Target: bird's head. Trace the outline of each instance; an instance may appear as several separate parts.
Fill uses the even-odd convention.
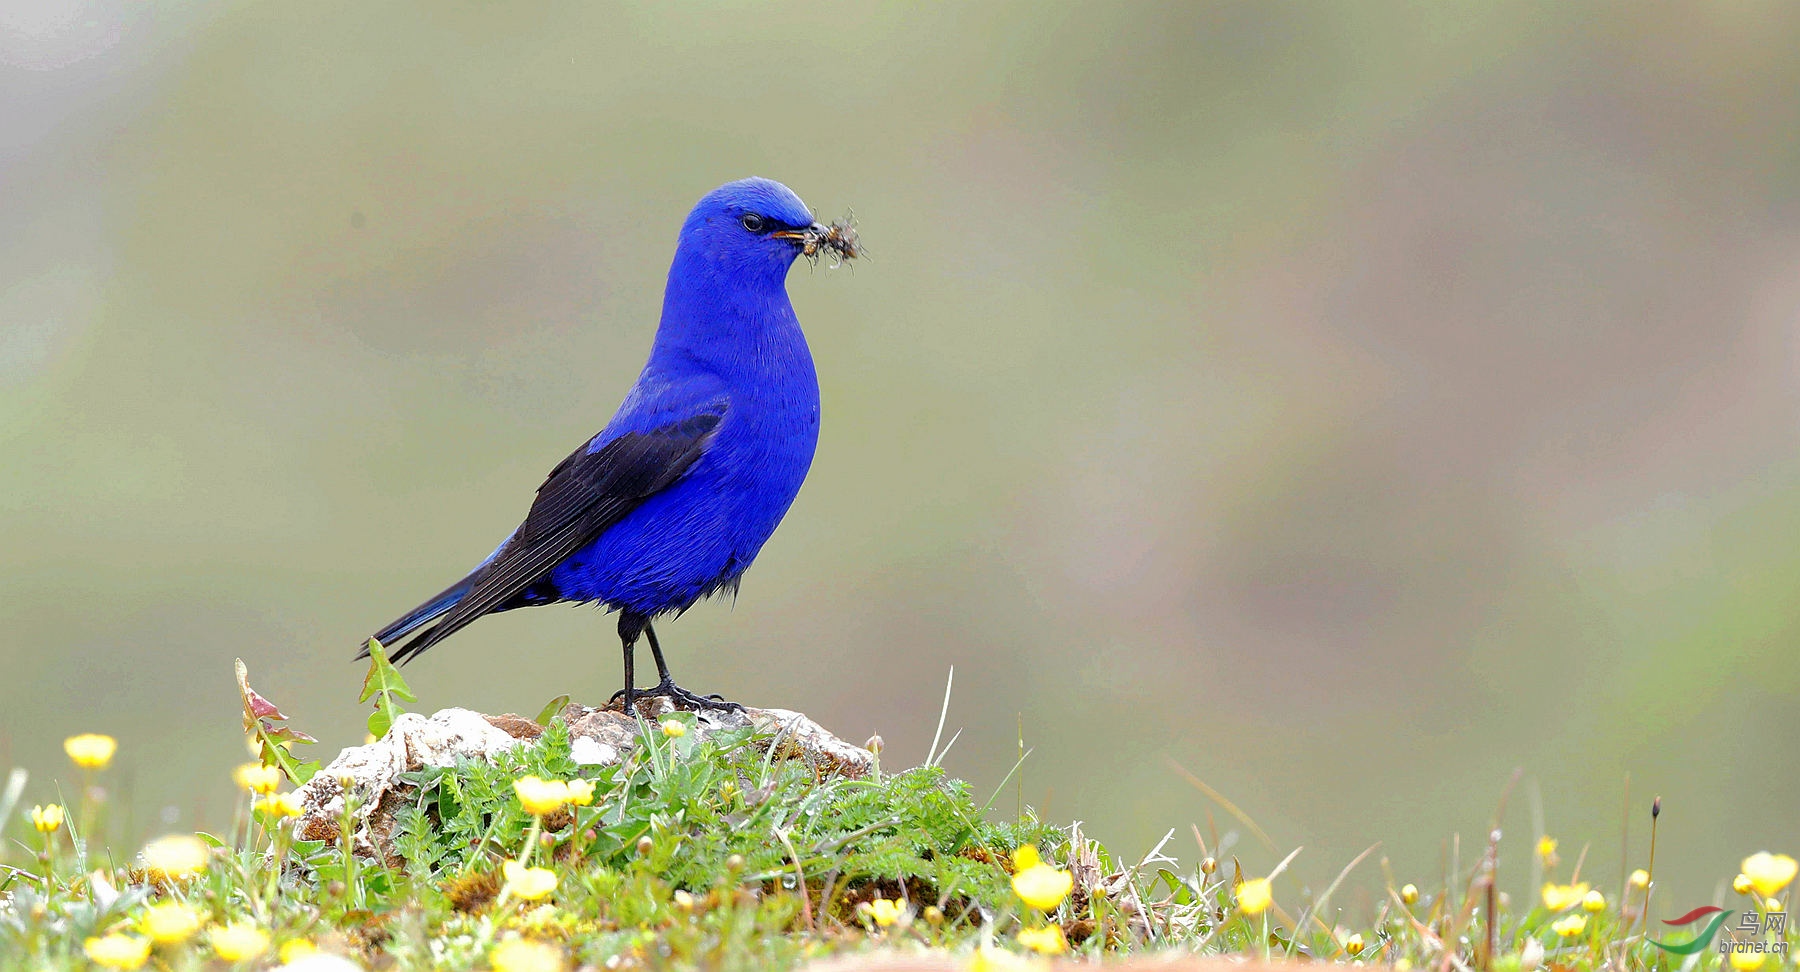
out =
[[[853,242],[846,250],[834,242],[853,232],[846,227],[826,226],[815,221],[811,212],[794,192],[776,181],[755,177],[725,184],[704,196],[690,213],[683,226],[677,250],[677,264],[686,259],[697,260],[712,271],[781,281],[797,256],[813,256],[824,247],[846,259],[856,255]]]

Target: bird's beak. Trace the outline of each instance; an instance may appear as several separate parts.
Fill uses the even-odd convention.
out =
[[[810,227],[800,230],[782,230],[771,233],[771,237],[799,241],[804,254],[810,255],[817,251],[819,244],[826,239],[829,233],[829,228],[815,221]]]

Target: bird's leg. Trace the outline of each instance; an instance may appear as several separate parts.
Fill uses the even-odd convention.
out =
[[[743,706],[725,701],[719,696],[704,697],[685,690],[674,683],[660,648],[659,642],[646,616],[630,612],[621,612],[619,623],[619,635],[623,647],[625,682],[625,688],[614,694],[608,706],[623,699],[624,711],[629,713],[637,700],[647,697],[666,696],[677,705],[693,709],[742,710]],[[648,639],[659,676],[658,685],[641,691],[635,688],[634,667],[634,648],[640,634]]]
[[[646,623],[645,628],[645,633],[651,646],[654,662],[657,668],[660,682],[673,684],[671,676],[652,625]]]
[[[623,698],[624,708],[628,713],[638,694],[635,689],[634,658],[635,644],[640,632],[647,626],[647,620],[641,616],[622,611],[619,621],[618,630],[623,652],[624,687],[609,700],[609,705]]]
[[[685,705],[694,709],[743,710],[743,705],[725,701],[720,695],[700,696],[683,689],[674,683],[653,628],[647,620],[643,626],[643,633],[647,637],[659,675],[659,682],[654,688],[646,690],[642,695],[668,697],[678,705]]]

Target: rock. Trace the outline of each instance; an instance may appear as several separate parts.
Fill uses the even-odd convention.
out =
[[[762,744],[777,746],[776,758],[806,760],[815,764],[822,774],[834,774],[860,780],[874,768],[875,754],[838,738],[801,713],[780,709],[745,708],[741,710],[706,710],[697,713],[693,732],[702,740],[716,733],[751,728],[770,737]],[[638,721],[619,709],[597,709],[571,704],[558,717],[569,725],[573,742],[572,754],[579,764],[608,765],[617,762],[636,745]],[[652,723],[677,710],[668,699],[659,697],[639,703],[639,712]]]
[[[428,717],[410,713],[399,716],[384,737],[366,745],[346,748],[298,792],[303,808],[296,832],[303,839],[337,841],[346,789],[357,796],[352,847],[360,855],[394,861],[392,842],[396,814],[415,790],[400,777],[421,768],[453,766],[459,758],[491,760],[499,753],[540,737],[545,729],[533,721],[513,714],[491,716],[452,707]],[[691,732],[700,740],[720,732],[755,728],[762,749],[774,748],[776,759],[805,759],[821,774],[863,778],[875,767],[875,754],[838,738],[802,714],[788,710],[748,708],[740,710],[708,710],[697,713]],[[569,705],[557,717],[571,729],[571,753],[577,764],[601,766],[622,762],[637,746],[639,721],[622,710]],[[640,716],[653,723],[676,711],[669,699],[658,697],[638,702]]]
[[[295,831],[303,839],[336,841],[340,833],[346,786],[358,795],[353,846],[358,854],[386,857],[391,844],[394,816],[410,787],[400,779],[404,773],[427,767],[453,766],[459,757],[486,759],[520,744],[521,740],[481,714],[464,709],[450,707],[428,718],[412,713],[401,714],[382,738],[366,745],[347,748],[298,791],[303,810]]]

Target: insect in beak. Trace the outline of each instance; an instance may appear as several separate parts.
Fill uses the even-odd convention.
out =
[[[777,231],[769,235],[775,238],[794,240],[801,242],[803,256],[816,259],[822,250],[830,254],[834,265],[856,258],[860,252],[854,223],[848,219],[827,225],[815,222],[805,229]]]

